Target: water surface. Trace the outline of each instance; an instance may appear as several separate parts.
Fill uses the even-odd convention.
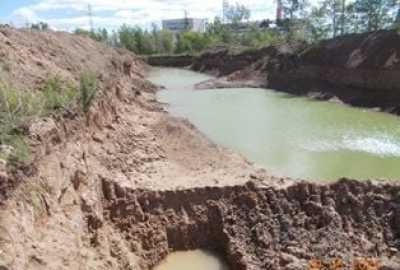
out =
[[[199,250],[195,250],[195,251],[175,252],[171,254],[162,262],[153,270],[229,270],[226,266],[219,258],[208,252],[203,251]]]
[[[241,88],[241,89],[208,90],[194,91],[192,85],[210,78],[206,75],[185,70],[175,69],[154,69],[149,76],[150,80],[168,88],[158,93],[158,100],[169,104],[168,109],[172,114],[187,118],[214,141],[239,152],[258,165],[264,167],[273,174],[298,178],[321,179],[336,179],[342,177],[349,177],[361,179],[376,178],[400,179],[400,118],[393,115],[350,107],[330,102],[315,101],[301,97],[296,97],[270,90]]]

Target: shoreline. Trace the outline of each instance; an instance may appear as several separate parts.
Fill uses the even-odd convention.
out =
[[[388,114],[396,117],[400,117],[400,114],[385,109],[380,107],[376,107],[360,106],[353,105],[342,100],[339,97],[322,92],[311,92],[304,94],[295,94],[288,91],[277,90],[272,88],[268,88],[267,83],[261,79],[237,80],[232,80],[227,77],[217,77],[199,83],[195,85],[195,90],[201,91],[202,90],[219,90],[241,88],[250,88],[264,90],[270,90],[279,93],[284,93],[296,97],[303,98],[301,97],[307,98],[311,101],[330,102],[357,109]]]

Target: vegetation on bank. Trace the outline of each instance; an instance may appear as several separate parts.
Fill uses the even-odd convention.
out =
[[[173,33],[166,30],[161,30],[154,24],[151,30],[125,25],[111,32],[106,29],[101,29],[94,31],[76,30],[77,34],[87,35],[96,40],[104,42],[116,47],[122,47],[142,55],[195,53],[218,44],[227,44],[231,46],[241,46],[253,48],[284,42],[300,41],[310,43],[344,34],[369,32],[384,29],[394,29],[400,27],[400,7],[396,0],[356,0],[352,1],[340,0],[324,0],[312,5],[308,0],[282,0],[283,17],[275,24],[268,20],[261,22],[249,22],[250,12],[245,6],[237,4],[228,8],[227,15],[223,23],[221,18],[215,18],[214,22],[208,25],[207,30],[203,33],[185,31],[178,33]]]
[[[227,44],[231,46],[256,47],[283,41],[285,37],[278,30],[264,29],[260,29],[256,23],[249,24],[249,31],[243,33],[237,34],[232,27],[224,25],[220,19],[216,18],[215,22],[209,25],[205,33],[186,31],[175,34],[167,30],[160,30],[155,24],[151,31],[145,30],[136,26],[123,25],[116,31],[109,32],[105,29],[100,29],[96,31],[86,31],[78,28],[74,33],[88,36],[97,41],[104,42],[111,46],[125,48],[140,55],[150,55],[163,54],[163,55],[195,53],[200,52],[205,49],[216,45]]]
[[[19,162],[26,162],[29,158],[29,149],[24,136],[23,125],[31,120],[42,117],[46,117],[55,113],[76,107],[86,113],[89,109],[97,93],[96,78],[94,74],[90,73],[83,73],[80,78],[80,82],[79,87],[76,87],[70,82],[63,81],[60,77],[56,76],[48,79],[38,91],[25,91],[15,88],[9,84],[4,82],[0,82],[0,159],[8,160],[11,164]]]

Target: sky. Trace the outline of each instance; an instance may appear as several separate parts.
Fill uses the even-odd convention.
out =
[[[0,23],[10,23],[17,27],[26,25],[28,23],[36,23],[40,21],[47,22],[53,29],[60,30],[72,31],[77,28],[89,29],[88,4],[92,6],[92,16],[95,28],[104,28],[113,29],[117,28],[123,24],[137,25],[143,27],[148,27],[153,23],[160,24],[162,19],[180,18],[184,16],[184,10],[188,10],[188,16],[198,18],[206,18],[212,21],[215,16],[221,16],[222,12],[222,0],[0,0]],[[275,15],[276,4],[274,0],[230,0],[229,3],[233,4],[237,2],[245,5],[251,10],[252,20],[258,20],[268,18],[273,19]]]

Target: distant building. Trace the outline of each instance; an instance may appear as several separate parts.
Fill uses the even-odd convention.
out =
[[[205,32],[207,27],[208,21],[207,19],[185,18],[181,18],[183,19],[173,19],[163,20],[162,22],[162,26],[164,30],[168,30],[174,32],[182,32],[186,30],[190,31],[199,32]]]

